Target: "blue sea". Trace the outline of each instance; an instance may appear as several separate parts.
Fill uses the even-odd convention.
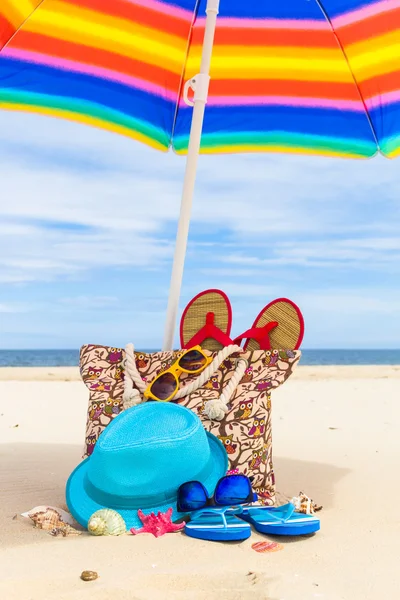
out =
[[[301,365],[400,365],[400,350],[338,350],[329,349],[325,350],[302,350]],[[79,362],[79,349],[74,350],[0,350],[0,367],[10,366],[15,367],[23,366],[30,367],[40,367],[77,366]]]

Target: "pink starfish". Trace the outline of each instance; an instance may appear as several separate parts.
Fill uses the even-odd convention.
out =
[[[157,512],[159,514],[151,513],[147,516],[140,510],[138,510],[138,515],[144,526],[140,529],[135,529],[133,528],[129,531],[134,535],[142,533],[150,533],[157,537],[159,537],[167,533],[180,531],[185,527],[185,523],[177,524],[172,523],[171,518],[173,510],[171,507],[166,513]]]

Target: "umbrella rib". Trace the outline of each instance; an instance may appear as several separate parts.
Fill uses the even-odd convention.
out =
[[[180,101],[182,90],[184,83],[187,61],[190,49],[191,42],[193,33],[193,29],[197,18],[201,0],[196,0],[196,4],[194,8],[193,13],[192,21],[190,25],[189,33],[187,43],[183,65],[181,74],[179,87],[178,90],[178,94],[173,121],[170,142],[170,148],[173,144],[173,140],[178,116]]]
[[[348,66],[351,75],[357,90],[360,100],[364,107],[365,113],[367,118],[377,147],[379,152],[381,152],[377,135],[374,127],[366,104],[362,95],[359,87],[354,73],[352,69],[344,47],[343,46],[333,26],[332,22],[325,9],[322,3],[322,0],[315,0],[330,27],[335,38],[342,52]]]
[[[22,28],[25,24],[31,17],[40,7],[45,1],[46,0],[40,0],[39,4],[35,7],[29,15],[25,18],[14,32],[6,42],[4,43],[2,47],[0,47],[0,52],[6,48],[8,44],[9,44]]]

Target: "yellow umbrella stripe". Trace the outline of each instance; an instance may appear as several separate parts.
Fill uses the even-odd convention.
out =
[[[361,53],[348,53],[350,64],[358,80],[362,81],[376,76],[388,74],[400,70],[400,39],[399,42],[388,47],[384,47],[377,49],[372,48],[368,51]]]
[[[87,13],[91,11],[80,11],[80,15],[60,13],[44,9],[36,12],[26,24],[25,29],[29,32],[57,38],[72,43],[78,43],[91,47],[109,51],[147,63],[163,67],[177,73],[181,72],[187,42],[175,36],[159,35],[158,31],[134,25],[120,19],[108,18],[99,23],[97,19],[98,13],[91,13],[89,19]],[[121,28],[121,22],[126,23],[126,29]]]
[[[280,58],[275,56],[265,57],[256,56],[250,57],[235,56],[223,57],[219,56],[217,52],[213,57],[211,68],[211,78],[220,80],[229,79],[245,80],[258,79],[267,79],[336,82],[347,83],[353,81],[349,67],[344,60],[330,60],[316,59],[312,61],[306,58],[301,59],[296,57]],[[188,77],[198,71],[199,61],[190,56],[187,63],[186,73]]]
[[[109,14],[80,7],[74,4],[60,0],[53,0],[51,6],[52,8],[51,13],[58,13],[63,20],[65,15],[73,18],[74,20],[85,21],[89,29],[96,30],[96,26],[99,25],[107,28],[110,27],[113,31],[121,33],[124,35],[138,36],[142,39],[148,39],[149,43],[160,42],[158,43],[175,48],[183,47],[186,51],[187,43],[187,39],[172,34],[166,31],[162,31],[154,27],[153,28],[147,27],[138,21],[115,16]],[[45,3],[42,10],[46,10]]]
[[[400,30],[395,30],[376,37],[350,44],[345,44],[346,55],[354,57],[363,55],[370,52],[376,53],[378,56],[381,52],[393,47],[394,47],[400,43]]]
[[[16,29],[32,14],[36,7],[40,4],[40,0],[1,0],[0,14],[5,16],[5,17]]]
[[[217,56],[221,58],[229,58],[232,56],[240,56],[246,59],[251,59],[260,57],[265,60],[273,60],[276,58],[297,58],[311,60],[318,59],[330,61],[346,62],[342,51],[339,47],[335,48],[292,46],[270,46],[266,45],[254,46],[228,45],[220,45],[216,44],[213,49],[213,56]],[[199,45],[191,46],[190,54],[200,59],[202,49]]]
[[[315,148],[310,148],[290,146],[285,146],[277,144],[254,145],[246,144],[234,144],[224,145],[222,142],[220,146],[211,147],[202,147],[200,151],[201,154],[207,154],[211,155],[216,154],[227,154],[250,153],[260,152],[265,153],[292,154],[306,155],[315,156],[316,153],[320,156],[331,157],[344,157],[357,159],[364,155],[350,152],[343,152],[334,149],[330,150],[324,150],[319,147],[317,153]],[[181,155],[187,154],[187,149],[176,151],[175,149],[176,154]]]

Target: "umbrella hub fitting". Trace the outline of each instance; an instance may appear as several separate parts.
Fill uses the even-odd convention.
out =
[[[194,106],[196,102],[201,102],[205,104],[207,103],[209,87],[210,80],[210,76],[206,74],[199,73],[186,82],[184,87],[183,98],[185,103],[189,106]],[[193,99],[189,98],[189,90],[192,90],[194,94]]]
[[[211,12],[218,14],[219,10],[219,8],[220,0],[207,0],[207,4],[206,11],[207,14]]]

